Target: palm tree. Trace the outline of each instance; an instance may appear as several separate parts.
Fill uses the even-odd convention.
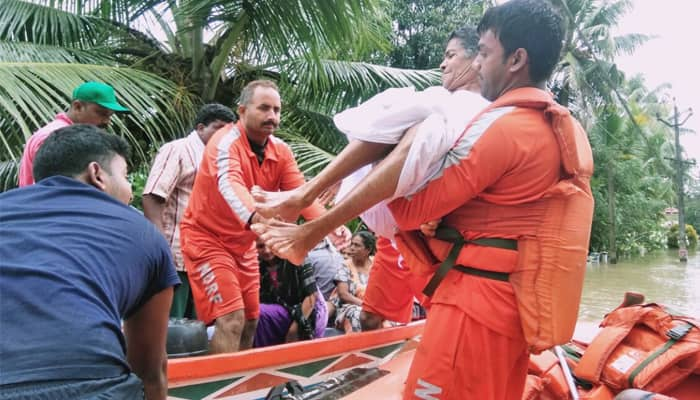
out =
[[[596,247],[608,249],[612,263],[616,259],[620,245],[627,251],[636,243],[649,242],[649,246],[660,245],[652,243],[643,236],[658,236],[660,211],[674,198],[671,176],[672,171],[667,158],[674,153],[671,137],[656,119],[656,115],[669,107],[660,100],[668,86],[664,85],[649,91],[640,77],[635,77],[623,83],[620,91],[627,100],[628,109],[632,111],[636,127],[621,109],[613,103],[596,111],[595,122],[589,132],[596,162],[596,172],[594,177],[597,205],[593,241]]]
[[[136,150],[135,164],[148,163],[150,147],[185,133],[197,104],[212,101],[233,105],[244,84],[257,77],[267,77],[280,82],[286,110],[282,133],[293,139],[306,170],[313,171],[321,167],[342,143],[330,120],[331,113],[356,103],[385,87],[413,85],[423,87],[436,81],[436,72],[399,70],[349,60],[361,59],[371,52],[386,51],[389,22],[382,10],[382,0],[341,0],[313,1],[237,0],[226,2],[209,0],[3,0],[0,4],[0,133],[4,150],[0,158],[0,172],[11,174],[26,138],[67,104],[72,87],[88,79],[108,82],[117,89],[120,100],[135,112],[115,124],[115,130],[129,139]]]
[[[554,93],[561,104],[571,107],[581,115],[591,115],[596,108],[616,98],[620,102],[622,107],[626,107],[625,101],[617,90],[625,78],[614,63],[615,56],[625,53],[630,55],[640,45],[652,38],[648,35],[636,34],[614,35],[614,29],[622,18],[632,7],[631,0],[550,0],[556,7],[560,8],[567,22],[567,32],[563,50],[562,59],[555,72],[552,84]]]

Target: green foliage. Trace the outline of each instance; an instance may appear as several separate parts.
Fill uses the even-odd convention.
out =
[[[679,248],[679,225],[674,223],[669,229],[667,233],[667,243],[669,248]],[[698,239],[698,234],[694,227],[690,224],[686,224],[686,244],[688,249],[694,249],[697,247]]]
[[[427,69],[433,69],[438,67],[442,60],[448,36],[454,30],[466,24],[476,27],[485,7],[485,1],[469,0],[395,0],[391,2],[390,15],[393,21],[393,31],[392,40],[393,48],[387,57],[377,59],[374,61],[400,68]]]
[[[685,206],[685,218],[687,223],[693,226],[696,231],[700,229],[700,193],[695,193],[686,199]]]
[[[8,161],[0,161],[0,193],[17,187],[18,185],[18,181],[19,163],[13,160]]]
[[[438,81],[433,71],[410,71],[358,62],[372,54],[384,54],[389,48],[387,37],[390,24],[380,0],[343,0],[255,1],[188,0],[176,2],[161,0],[2,0],[0,7],[0,161],[18,160],[26,137],[68,106],[72,89],[86,79],[102,80],[114,86],[120,101],[135,112],[115,121],[113,131],[129,139],[136,155],[133,165],[149,164],[147,149],[182,135],[188,127],[199,104],[212,101],[234,106],[243,86],[252,79],[263,78],[278,80],[285,106],[284,135],[292,141],[306,173],[318,172],[342,147],[345,140],[335,129],[330,119],[333,113],[353,105],[387,87],[412,85],[424,87]],[[151,37],[151,31],[165,32],[166,42]],[[17,166],[0,169],[0,173],[13,173]],[[14,181],[16,177],[2,175],[0,181]],[[210,40],[203,39],[205,30],[214,33]],[[149,24],[156,24],[161,29],[150,29]]]
[[[141,167],[134,171],[129,174],[129,179],[132,185],[133,197],[131,204],[134,207],[142,211],[143,211],[142,198],[143,190],[147,181],[149,173],[149,169],[147,164],[143,164]]]

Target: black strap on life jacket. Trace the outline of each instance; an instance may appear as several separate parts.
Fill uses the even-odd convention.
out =
[[[445,226],[440,226],[436,231],[435,238],[441,240],[449,242],[453,244],[447,257],[440,265],[435,273],[422,292],[427,296],[431,297],[437,288],[449,271],[453,268],[463,273],[501,281],[508,281],[509,274],[507,273],[483,270],[467,266],[455,265],[460,252],[465,244],[469,244],[513,250],[517,250],[517,241],[513,239],[493,238],[482,238],[471,240],[466,240],[459,231],[454,228]]]

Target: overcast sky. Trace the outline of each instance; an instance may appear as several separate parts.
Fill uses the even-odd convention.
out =
[[[697,53],[700,36],[700,2],[693,0],[632,0],[633,8],[622,20],[619,27],[620,33],[642,33],[658,36],[639,48],[632,56],[620,56],[617,61],[619,68],[629,74],[642,73],[646,79],[647,87],[651,89],[665,82],[672,84],[670,92],[677,100],[679,111],[692,107],[694,114],[683,127],[694,129],[696,133],[681,134],[681,144],[685,149],[687,157],[695,158],[700,164],[700,81],[698,77],[700,73],[699,57]],[[694,175],[698,176],[700,168],[696,167]]]

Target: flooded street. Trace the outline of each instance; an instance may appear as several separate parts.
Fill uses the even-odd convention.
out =
[[[621,303],[625,291],[632,291],[644,293],[647,302],[655,302],[669,306],[678,312],[700,317],[700,251],[690,251],[687,263],[682,263],[678,260],[677,249],[638,258],[620,260],[616,265],[603,263],[588,264],[584,284],[579,320],[593,322],[601,320],[605,314]]]

